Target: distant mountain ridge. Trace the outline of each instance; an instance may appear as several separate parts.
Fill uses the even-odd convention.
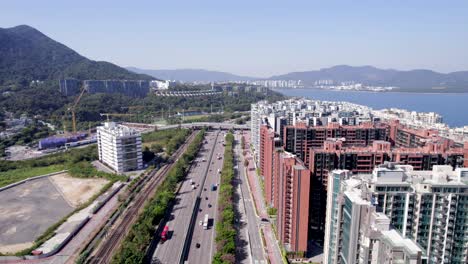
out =
[[[134,67],[126,67],[126,69],[136,73],[145,74],[161,79],[188,82],[200,81],[209,82],[234,81],[243,81],[259,79],[253,77],[241,76],[229,73],[217,71],[213,71],[200,69],[182,69],[164,70],[166,69],[156,70],[142,69]]]
[[[153,79],[149,76],[145,75],[136,74],[114,64],[107,62],[90,60],[64,45],[50,38],[36,29],[26,25],[21,25],[10,28],[0,28],[0,87],[13,85],[19,87],[27,87],[31,81],[35,80],[46,81],[55,81],[61,78],[94,79]]]
[[[411,92],[468,92],[468,71],[461,71],[444,74],[430,70],[420,69],[405,71],[390,69],[381,69],[371,66],[357,66],[339,65],[328,68],[313,71],[293,72],[268,78],[258,78],[246,76],[241,76],[223,72],[195,69],[154,70],[145,70],[132,67],[127,67],[128,70],[139,73],[151,75],[156,78],[189,82],[198,81],[239,81],[262,80],[302,80],[306,88],[313,86],[316,81],[323,80],[332,80],[336,82],[354,81],[365,85],[376,86],[386,86],[399,87],[394,91]]]
[[[367,85],[378,86],[389,86],[400,87],[397,91],[416,92],[468,92],[468,71],[461,71],[444,74],[429,70],[421,69],[405,71],[401,71],[392,69],[381,69],[371,66],[362,66],[356,67],[343,65],[313,71],[295,72],[270,77],[271,80],[302,80],[306,85],[313,85],[315,81],[322,80],[332,80],[338,82],[353,81]]]

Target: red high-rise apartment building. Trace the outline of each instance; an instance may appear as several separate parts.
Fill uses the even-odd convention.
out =
[[[284,129],[284,136],[283,140],[284,148],[287,151],[295,154],[308,165],[309,159],[309,149],[313,147],[322,147],[325,140],[329,138],[344,138],[345,140],[343,144],[346,146],[365,146],[369,145],[376,140],[388,140],[388,125],[381,123],[375,124],[367,123],[357,126],[341,126],[336,123],[330,123],[326,126],[322,126],[310,127],[303,123],[299,123],[295,126],[286,126]]]
[[[415,170],[431,170],[434,165],[448,164],[454,167],[468,167],[468,141],[462,148],[452,141],[441,137],[431,130],[415,130],[404,127],[397,122],[390,123],[364,124],[357,126],[341,126],[337,124],[331,124],[321,127],[310,127],[298,122],[295,126],[285,126],[283,132],[283,145],[280,149],[274,130],[265,125],[260,128],[260,170],[264,178],[267,203],[278,209],[278,236],[289,251],[307,251],[307,240],[314,239],[317,243],[322,243],[325,222],[326,190],[328,182],[328,173],[335,169],[346,169],[356,173],[371,173],[375,167],[388,161],[412,165]]]
[[[455,147],[447,148],[443,141],[427,142],[423,147],[407,148],[392,148],[390,142],[382,141],[374,141],[371,146],[363,147],[344,147],[341,139],[327,139],[322,148],[310,148],[310,155],[309,168],[313,176],[313,180],[311,198],[310,229],[311,233],[311,237],[320,242],[325,226],[325,209],[326,193],[328,182],[328,176],[330,172],[336,169],[343,169],[351,171],[354,174],[371,174],[374,168],[388,161],[403,164],[412,165],[414,170],[432,170],[433,165],[450,165],[455,168],[464,166],[464,159],[468,158],[468,155],[462,147]]]
[[[305,166],[302,161],[298,159],[295,155],[285,152],[279,154],[279,173],[278,171],[279,185],[278,224],[278,236],[288,251],[301,252],[306,252],[308,240],[309,206],[310,184],[311,176],[310,171]]]
[[[260,163],[259,161],[260,169],[260,173],[264,180],[265,192],[266,200],[269,206],[273,206],[275,193],[274,187],[273,176],[273,163],[275,147],[275,135],[273,130],[266,125],[261,125],[260,130]]]
[[[398,120],[393,120],[389,122],[389,140],[395,147],[414,148],[419,147],[423,147],[427,142],[432,141],[437,141],[442,142],[445,147],[447,148],[454,145],[454,141],[440,136],[439,135],[438,131],[429,129],[419,129],[421,130],[412,129],[400,124]]]

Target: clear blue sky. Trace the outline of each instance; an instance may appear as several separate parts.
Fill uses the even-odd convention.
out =
[[[373,65],[378,67],[403,69],[426,68],[444,72],[468,69],[468,1],[400,1],[392,0],[294,1],[222,0],[206,1],[200,0],[134,1],[82,0],[78,1],[56,0],[31,1],[16,0],[12,1],[2,1],[0,9],[0,27],[9,27],[21,24],[30,25],[92,59],[109,61],[119,65],[153,69],[198,68],[217,70],[252,76],[266,76],[294,71],[312,70],[339,64],[358,65]]]

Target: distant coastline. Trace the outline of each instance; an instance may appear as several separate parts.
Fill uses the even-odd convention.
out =
[[[350,90],[336,89],[328,89],[312,87],[305,87],[299,88],[287,87],[284,87],[280,88],[271,88],[269,89],[278,90],[317,90],[335,92],[357,92],[378,93],[388,93],[419,94],[468,94],[468,91],[464,92],[458,92],[448,91],[444,92],[443,89],[439,89],[440,92],[433,92],[435,91],[430,92],[426,90],[418,91],[408,90],[404,90],[398,89],[382,91],[360,90],[354,90],[348,89]]]

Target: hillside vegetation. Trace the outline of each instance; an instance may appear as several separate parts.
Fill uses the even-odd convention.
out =
[[[37,87],[30,82],[38,80],[45,83],[37,88],[45,88],[58,85],[58,79],[63,78],[94,79],[152,79],[152,77],[134,73],[111,63],[90,60],[64,45],[50,38],[36,29],[26,25],[22,25],[10,28],[0,28],[0,87],[4,90],[16,90],[22,88],[33,88]]]
[[[68,169],[71,176],[84,178],[97,177],[105,178],[111,180],[125,180],[126,178],[122,176],[100,172],[93,167],[90,162],[98,159],[97,148],[96,144],[83,148],[79,148],[60,153],[53,154],[35,159],[19,161],[10,161],[0,160],[0,187],[10,184],[32,177]]]

